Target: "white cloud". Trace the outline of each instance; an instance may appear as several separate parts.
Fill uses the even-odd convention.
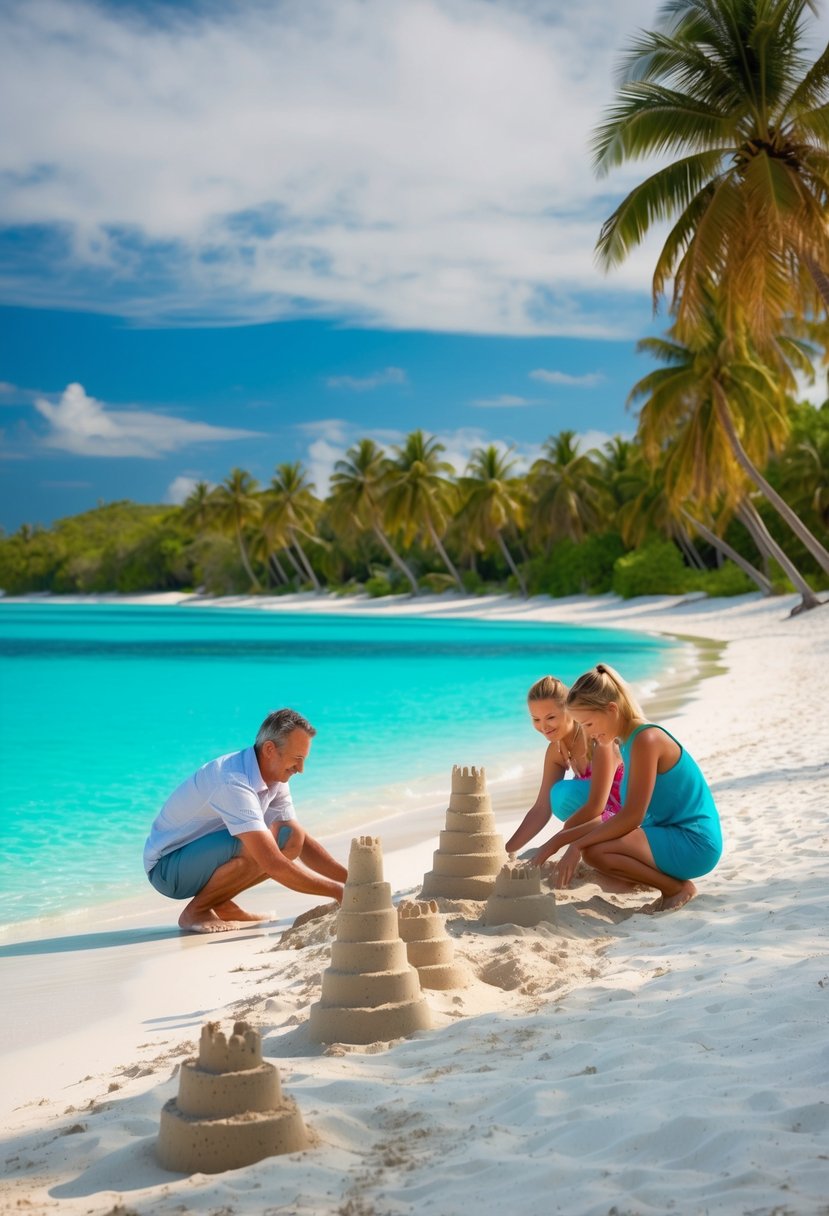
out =
[[[82,385],[74,383],[67,387],[56,403],[41,395],[35,398],[35,408],[49,424],[49,430],[41,441],[43,445],[79,455],[97,457],[130,457],[153,458],[199,443],[221,442],[257,436],[257,432],[213,426],[205,423],[191,422],[172,416],[135,410],[113,411],[86,394]]]
[[[612,71],[619,49],[638,27],[652,24],[660,0],[527,3],[489,0],[306,0],[301,6],[242,0],[231,5],[153,7],[140,19],[134,7],[65,0],[0,6],[0,111],[16,116],[0,134],[0,225],[38,225],[70,236],[62,256],[56,239],[42,255],[40,276],[18,262],[0,280],[5,299],[21,304],[104,308],[139,320],[177,322],[332,316],[360,324],[476,333],[618,335],[638,323],[619,302],[636,292],[645,313],[652,253],[640,250],[608,280],[596,270],[592,253],[601,221],[641,168],[623,169],[608,182],[596,182],[590,165],[589,134],[612,95]]]
[[[200,481],[205,479],[183,474],[173,479],[167,488],[164,497],[164,502],[174,505],[182,505],[187,499]]]
[[[330,377],[326,379],[326,386],[332,389],[344,389],[356,392],[364,392],[391,385],[399,385],[408,383],[407,373],[402,369],[395,367],[387,367],[381,371],[375,372],[361,378],[345,375]]]
[[[539,399],[533,399],[507,394],[503,394],[497,397],[473,400],[472,405],[478,408],[516,408],[535,405],[539,403]]]
[[[551,385],[575,387],[594,387],[604,381],[605,377],[600,373],[589,373],[581,375],[575,375],[555,370],[537,369],[529,373],[530,378]]]
[[[813,382],[801,372],[795,374],[797,384],[795,395],[798,401],[809,403],[817,407],[822,406],[829,398],[829,386],[826,368],[818,368]]]

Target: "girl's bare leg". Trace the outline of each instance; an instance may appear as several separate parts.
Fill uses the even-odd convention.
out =
[[[638,828],[622,837],[584,848],[583,855],[586,862],[602,873],[621,879],[654,887],[660,891],[661,898],[653,904],[645,905],[642,910],[650,912],[675,910],[691,900],[697,894],[695,885],[688,880],[680,880],[667,875],[656,867],[645,833]]]

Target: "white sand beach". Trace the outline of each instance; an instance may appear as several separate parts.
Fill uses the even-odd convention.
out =
[[[458,957],[467,961],[476,978],[465,990],[427,993],[435,1028],[389,1044],[319,1047],[307,1035],[308,1012],[328,961],[333,914],[282,936],[294,917],[316,901],[265,884],[246,901],[255,910],[275,909],[276,920],[260,928],[208,937],[179,935],[173,905],[153,893],[82,916],[18,927],[2,940],[1,1213],[127,1216],[273,1216],[544,1215],[617,1216],[712,1213],[779,1216],[829,1213],[829,762],[829,705],[823,693],[829,653],[829,607],[790,619],[795,598],[715,600],[665,597],[625,601],[610,596],[556,601],[440,597],[423,602],[313,601],[313,610],[434,613],[584,623],[680,635],[723,643],[716,670],[662,718],[703,766],[722,816],[727,849],[718,869],[698,882],[699,897],[673,915],[638,915],[649,895],[609,895],[587,877],[557,895],[556,924],[530,929],[480,927],[481,904],[442,902]],[[313,1139],[310,1149],[217,1175],[166,1173],[153,1158],[161,1108],[177,1091],[177,1070],[209,1018],[229,1027],[241,1016],[261,1031],[265,1056],[279,1066],[285,1091],[296,1100]],[[386,876],[397,898],[417,892],[444,822],[445,803],[417,819],[364,824],[383,840]],[[528,787],[492,790],[499,830],[510,830],[536,793]],[[344,861],[351,834],[326,841]],[[295,611],[299,597],[284,597],[266,608]]]

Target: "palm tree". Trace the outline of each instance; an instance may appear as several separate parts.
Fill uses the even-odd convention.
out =
[[[755,341],[764,341],[779,329],[782,315],[816,308],[819,290],[828,310],[829,233],[825,222],[829,193],[829,47],[809,66],[804,57],[804,15],[813,0],[669,0],[661,9],[658,30],[640,33],[626,54],[617,100],[594,135],[595,165],[600,175],[625,162],[655,156],[673,159],[634,188],[604,223],[597,245],[598,259],[607,269],[622,262],[658,221],[674,221],[652,276],[655,303],[673,279],[673,301],[682,336],[688,336],[706,311],[706,294],[712,283],[720,285],[729,322],[746,312]]]
[[[392,561],[408,580],[412,596],[418,596],[417,582],[411,569],[392,545],[383,527],[384,501],[389,479],[390,465],[385,453],[372,439],[364,438],[346,452],[345,458],[336,462],[331,480],[332,492],[329,502],[334,520],[341,522],[345,520],[351,525],[372,532]]]
[[[522,481],[512,475],[516,462],[492,445],[473,451],[464,476],[459,483],[463,499],[463,504],[458,516],[473,546],[481,550],[493,542],[497,545],[508,567],[518,582],[522,595],[525,599],[528,593],[524,577],[514,560],[504,538],[503,531],[509,528],[517,529],[523,526],[525,510]]]
[[[462,581],[441,540],[441,535],[445,534],[455,503],[456,490],[449,478],[454,472],[451,464],[439,458],[445,447],[434,437],[428,437],[419,429],[408,435],[404,444],[394,448],[395,458],[391,463],[386,498],[390,521],[403,535],[407,543],[411,543],[419,533],[424,533],[428,537],[459,589],[463,590]]]
[[[565,537],[577,542],[583,540],[587,532],[597,524],[600,516],[602,491],[600,472],[589,453],[581,453],[575,431],[565,430],[546,441],[542,449],[543,455],[535,461],[530,471],[530,489],[533,497],[531,531],[548,545],[551,540]]]
[[[213,489],[208,482],[201,480],[196,483],[188,497],[182,505],[182,517],[187,525],[199,532],[207,531],[216,517],[216,502]]]
[[[257,523],[261,517],[261,504],[257,496],[258,483],[245,471],[235,467],[214,493],[216,520],[222,530],[235,534],[244,568],[254,589],[259,590],[260,584],[252,568],[244,541],[244,531],[246,527]]]
[[[705,503],[723,496],[732,506],[746,497],[746,479],[750,479],[825,570],[829,573],[829,553],[760,471],[773,451],[781,449],[789,433],[785,390],[793,385],[792,362],[801,369],[811,368],[801,343],[779,336],[773,349],[778,360],[774,369],[752,352],[745,338],[735,343],[728,340],[723,322],[711,303],[692,340],[645,338],[637,346],[667,365],[647,375],[632,388],[628,401],[647,399],[639,417],[639,433],[646,455],[654,460],[665,447],[665,483],[675,502],[690,496]]]
[[[286,551],[296,568],[297,564],[291,552],[291,545],[295,551],[302,569],[300,577],[311,582],[317,594],[323,589],[299,539],[300,535],[313,540],[318,540],[314,530],[319,504],[313,493],[313,485],[309,482],[300,462],[278,464],[265,498],[263,521],[264,526],[271,536],[277,536],[284,540]]]

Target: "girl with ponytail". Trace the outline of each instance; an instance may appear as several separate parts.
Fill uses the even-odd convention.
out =
[[[624,768],[621,789],[622,806],[617,815],[605,821],[564,827],[532,861],[538,865],[561,848],[577,843],[586,861],[601,873],[629,882],[649,885],[660,891],[660,898],[643,911],[671,911],[690,901],[697,893],[693,880],[713,870],[722,854],[722,840],[719,816],[706,780],[693,758],[665,728],[648,722],[624,680],[607,664],[599,664],[576,681],[567,695],[566,708],[588,736],[601,746],[618,739]]]
[[[567,709],[568,688],[555,677],[545,676],[534,684],[528,694],[528,707],[533,725],[548,741],[540,789],[535,802],[507,843],[508,852],[517,852],[546,826],[552,815],[572,826],[610,817],[620,809],[620,784],[623,770],[616,744],[605,745],[591,742]],[[556,886],[565,887],[571,881],[581,855],[579,845],[573,844],[567,850],[556,868]],[[568,769],[572,770],[574,780],[564,780]]]

